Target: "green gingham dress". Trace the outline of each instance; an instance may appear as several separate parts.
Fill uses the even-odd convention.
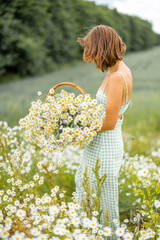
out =
[[[124,152],[124,147],[121,128],[122,126],[124,114],[121,119],[118,119],[115,127],[113,130],[109,130],[97,133],[97,134],[93,139],[90,144],[85,147],[83,151],[81,162],[79,166],[75,175],[76,191],[77,199],[79,204],[81,205],[81,199],[84,191],[82,186],[83,176],[83,172],[85,171],[85,167],[87,166],[89,179],[90,183],[91,189],[94,188],[94,192],[96,193],[96,181],[95,176],[92,170],[95,166],[96,161],[99,157],[100,163],[100,168],[99,173],[100,177],[106,173],[107,173],[107,177],[102,189],[101,200],[101,207],[103,210],[101,217],[100,223],[104,225],[105,216],[106,212],[106,208],[108,208],[109,214],[109,219],[110,227],[115,230],[117,226],[115,228],[115,224],[113,221],[115,218],[119,223],[118,192],[118,182],[119,172]],[[107,96],[104,91],[99,88],[97,92],[96,97],[98,103],[103,105],[104,109],[106,109],[106,104]],[[128,94],[128,90],[127,83],[122,73],[118,72],[122,75],[126,85],[126,104],[120,107],[119,115],[123,114],[126,110],[131,105],[131,99],[127,104]],[[113,236],[109,239],[119,239]],[[104,88],[105,90],[108,80]]]

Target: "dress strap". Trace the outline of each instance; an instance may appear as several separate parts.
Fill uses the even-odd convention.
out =
[[[104,92],[107,85],[109,79],[107,79],[106,83],[103,89],[103,93]]]
[[[126,105],[128,102],[128,88],[126,80],[124,76],[121,72],[117,71],[116,72],[116,73],[120,73],[124,80],[126,85]],[[114,71],[114,73],[115,73],[115,72]]]

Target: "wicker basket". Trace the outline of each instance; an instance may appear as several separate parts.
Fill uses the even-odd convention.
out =
[[[54,90],[60,86],[64,85],[68,85],[72,86],[76,88],[77,88],[85,97],[86,93],[81,87],[74,83],[68,82],[64,82],[60,83],[56,85],[52,88]],[[53,94],[49,92],[46,98],[45,103],[46,103],[48,96],[52,95],[50,96],[54,95]]]

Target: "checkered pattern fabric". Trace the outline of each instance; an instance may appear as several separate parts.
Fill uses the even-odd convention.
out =
[[[100,132],[94,137],[90,145],[86,146],[83,152],[81,162],[75,175],[76,190],[76,194],[78,197],[78,203],[81,204],[82,195],[84,191],[82,185],[83,177],[83,173],[87,165],[91,189],[93,188],[96,194],[96,181],[95,176],[92,170],[95,166],[98,157],[100,161],[100,168],[99,173],[100,177],[105,173],[107,173],[107,177],[102,189],[101,200],[101,207],[103,210],[100,223],[104,225],[105,216],[106,212],[106,208],[108,208],[109,214],[109,221],[111,229],[116,229],[115,223],[112,221],[116,218],[119,223],[119,214],[118,201],[119,203],[118,194],[118,183],[119,171],[121,166],[122,158],[123,160],[124,147],[121,128],[123,122],[124,114],[121,119],[118,119],[115,128],[111,130]],[[97,102],[103,105],[105,110],[107,96],[103,90],[99,89],[96,95]],[[127,100],[128,96],[127,85],[126,81],[122,74],[120,73],[124,79],[126,84],[126,104],[120,107],[119,115],[124,113],[128,106]],[[119,239],[114,236],[106,239]]]

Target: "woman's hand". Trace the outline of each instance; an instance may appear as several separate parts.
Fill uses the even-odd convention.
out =
[[[105,123],[103,123],[102,128],[99,130],[97,130],[97,133],[105,131],[107,131],[105,128]],[[118,119],[121,119],[123,115],[122,113],[121,115],[119,115],[117,120],[118,122]],[[109,129],[107,130],[111,130],[113,129]]]

